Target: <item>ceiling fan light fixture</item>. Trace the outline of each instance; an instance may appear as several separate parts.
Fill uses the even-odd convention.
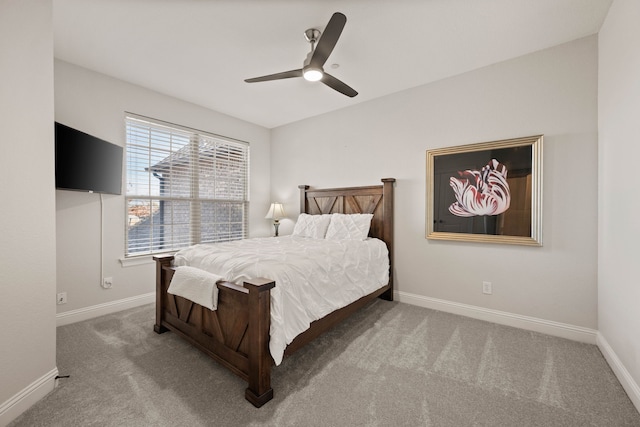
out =
[[[323,75],[323,74],[322,70],[316,68],[308,67],[310,68],[305,68],[303,72],[303,77],[308,81],[318,81],[322,79]]]

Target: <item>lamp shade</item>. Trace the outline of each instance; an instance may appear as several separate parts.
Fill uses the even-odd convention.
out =
[[[282,203],[275,202],[271,204],[271,205],[268,212],[265,217],[267,219],[272,219],[277,220],[281,218],[285,217],[285,214]]]

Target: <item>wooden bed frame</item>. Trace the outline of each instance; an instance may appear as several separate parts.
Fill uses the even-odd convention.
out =
[[[274,363],[269,351],[270,307],[270,289],[277,285],[273,280],[259,278],[246,282],[241,286],[228,282],[217,283],[219,291],[217,311],[212,311],[186,299],[167,293],[174,270],[172,266],[173,255],[154,256],[156,263],[156,320],[153,331],[161,333],[171,330],[248,382],[244,397],[255,406],[260,407],[273,398],[273,390],[271,386],[271,368]],[[382,185],[375,186],[328,189],[311,189],[305,185],[300,186],[300,212],[312,214],[335,213],[373,213],[369,236],[379,238],[387,244],[390,260],[389,283],[378,290],[312,323],[310,328],[296,337],[286,348],[285,356],[291,354],[359,309],[378,297],[393,301],[393,196],[394,178],[385,178]]]

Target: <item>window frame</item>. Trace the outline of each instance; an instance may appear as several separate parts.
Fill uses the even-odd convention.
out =
[[[194,244],[219,242],[244,239],[249,235],[250,146],[248,142],[143,116],[126,111],[125,116],[125,203],[125,238],[124,247],[125,259],[171,253]],[[148,229],[148,240],[140,248],[131,245],[131,231],[141,220],[131,225],[130,202],[145,201],[148,214],[144,219],[152,222],[145,224]],[[167,189],[157,173],[162,162],[170,168],[179,161],[189,166],[175,177],[189,180],[182,188],[189,187],[189,196],[172,194],[178,184],[169,183],[170,194],[160,194]],[[181,239],[175,240],[172,232],[168,240],[164,230],[174,230],[181,224],[173,220],[166,222],[165,205],[186,202],[189,207],[182,214],[188,213],[188,221],[181,226],[188,225],[188,243],[183,232]],[[183,139],[188,137],[188,143],[174,150],[170,141],[168,148],[162,147],[161,138],[171,138],[175,135]],[[204,209],[208,216],[225,209],[229,210],[228,221],[215,222],[209,218],[205,223]],[[130,164],[131,159],[143,158],[142,153],[149,156],[143,173]],[[132,135],[135,131],[147,129],[146,146],[136,144]],[[148,178],[148,183],[143,191],[138,190],[141,186],[130,174]],[[159,161],[151,161],[152,157],[164,152],[167,156]],[[215,230],[226,225],[229,229],[226,234]],[[220,168],[231,169],[228,175],[220,174]],[[156,224],[152,221],[156,215],[162,216]],[[219,190],[226,181],[228,189]],[[241,221],[233,221],[240,212]],[[152,184],[153,176],[161,182]],[[209,172],[204,166],[212,168]]]

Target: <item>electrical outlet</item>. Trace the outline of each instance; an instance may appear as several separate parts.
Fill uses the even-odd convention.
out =
[[[111,277],[105,277],[103,280],[102,288],[108,289],[112,287],[113,283],[113,278]]]
[[[488,295],[492,294],[492,283],[487,281],[483,281],[482,284],[482,290],[483,294],[488,294]]]
[[[66,304],[67,302],[67,294],[66,292],[62,292],[57,294],[57,304],[59,305]]]

